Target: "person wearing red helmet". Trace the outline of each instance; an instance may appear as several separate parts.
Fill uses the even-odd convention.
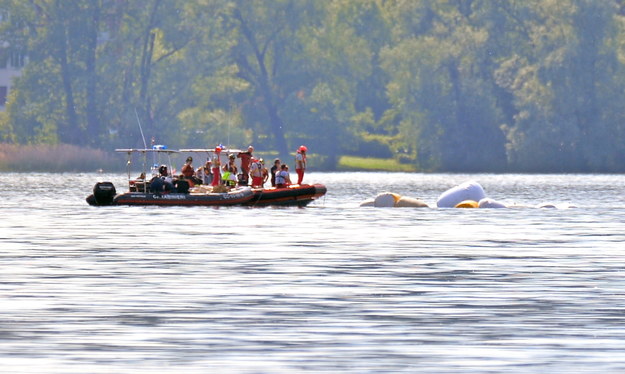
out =
[[[302,184],[307,164],[306,159],[306,157],[307,147],[303,145],[298,148],[297,153],[295,159],[296,168],[296,172],[298,176],[298,180],[297,184]]]

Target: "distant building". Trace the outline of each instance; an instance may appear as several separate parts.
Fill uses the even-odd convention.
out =
[[[26,62],[26,58],[25,54],[12,50],[11,47],[4,47],[0,53],[0,110],[5,110],[7,98],[12,86],[12,82],[15,77],[20,76],[22,68],[23,68]]]
[[[5,42],[0,44],[0,110],[4,112],[8,96],[11,90],[13,79],[21,75],[21,71],[27,62],[27,58],[24,52],[12,47],[9,43]],[[9,18],[7,12],[0,11],[0,22],[7,22]]]

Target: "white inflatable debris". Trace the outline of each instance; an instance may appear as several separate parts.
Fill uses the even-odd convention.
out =
[[[413,198],[401,196],[399,200],[396,202],[395,207],[413,207],[420,208],[422,207],[427,208],[428,206],[426,203],[421,200]]]
[[[465,200],[455,205],[455,208],[478,208],[479,206],[478,202],[473,200]]]
[[[444,208],[452,208],[462,202],[467,200],[480,201],[486,197],[485,193],[481,185],[474,181],[468,181],[447,190],[440,195],[437,201],[437,207]]]
[[[479,201],[479,208],[506,208],[508,207],[504,204],[493,199],[489,198],[484,198]]]
[[[388,192],[384,192],[377,195],[374,200],[374,206],[377,207],[394,207],[396,203],[400,198],[401,197],[397,194],[392,193]]]
[[[360,207],[413,207],[418,208],[425,207],[429,207],[426,203],[421,200],[414,198],[409,197],[405,197],[395,193],[387,192],[378,194],[374,199],[368,199],[364,201],[360,204]]]

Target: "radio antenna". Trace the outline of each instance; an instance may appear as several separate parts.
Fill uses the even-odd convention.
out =
[[[136,108],[134,109],[136,117],[140,131],[144,145],[144,149],[147,149],[147,145],[146,141],[142,128],[141,124]]]

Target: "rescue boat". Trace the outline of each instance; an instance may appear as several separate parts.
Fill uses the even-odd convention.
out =
[[[291,185],[284,188],[253,188],[245,186],[230,188],[220,185],[216,188],[206,185],[199,185],[191,187],[185,180],[172,181],[172,187],[169,191],[153,190],[152,180],[160,177],[159,165],[165,165],[163,158],[167,159],[165,164],[170,165],[169,170],[174,170],[171,166],[171,156],[182,152],[207,154],[207,159],[227,157],[242,151],[235,149],[220,149],[218,153],[215,149],[192,149],[170,150],[161,145],[156,145],[149,149],[116,149],[117,152],[128,153],[128,192],[118,194],[113,182],[98,182],[93,188],[93,193],[86,198],[87,203],[95,206],[118,205],[194,206],[225,206],[242,205],[252,207],[277,206],[296,206],[303,207],[325,195],[327,191],[326,186],[318,183],[312,184]],[[130,166],[134,155],[142,155],[143,171],[138,178],[131,178]],[[148,166],[151,162],[151,179],[146,178]],[[148,160],[151,155],[153,160]]]
[[[228,189],[223,186],[216,188],[209,186],[198,186],[190,188],[188,181],[180,180],[172,182],[172,188],[168,191],[161,190],[153,191],[151,182],[145,178],[148,161],[148,154],[153,156],[151,171],[153,178],[159,178],[159,170],[163,157],[167,157],[168,165],[171,165],[171,155],[180,151],[170,150],[161,145],[156,145],[149,149],[117,149],[116,152],[123,152],[128,154],[128,168],[132,163],[132,155],[138,154],[143,156],[143,164],[144,170],[138,178],[130,178],[130,169],[128,173],[129,192],[117,194],[115,186],[112,182],[97,182],[93,188],[93,193],[86,198],[88,204],[97,206],[116,205],[145,205],[168,206],[229,206],[245,204],[255,196],[251,188],[245,187]],[[170,166],[169,170],[174,170]]]

